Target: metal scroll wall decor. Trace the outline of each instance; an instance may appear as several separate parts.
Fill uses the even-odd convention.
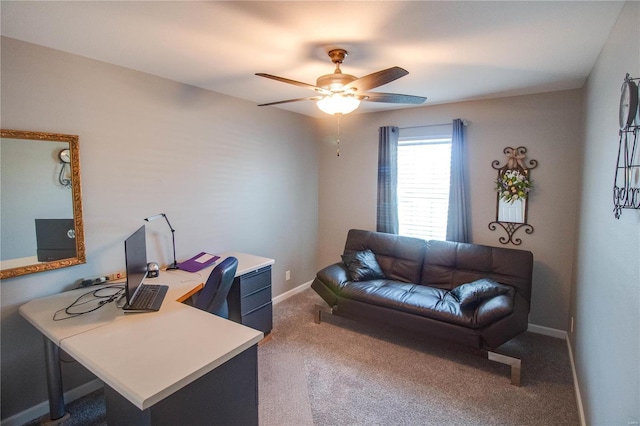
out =
[[[516,148],[506,147],[503,151],[507,159],[506,164],[501,166],[499,160],[494,160],[491,165],[498,172],[495,184],[495,188],[497,196],[496,213],[496,220],[488,224],[490,230],[495,230],[500,226],[508,235],[499,237],[499,242],[503,244],[511,243],[519,246],[523,241],[514,235],[521,228],[528,234],[533,234],[534,227],[527,223],[527,217],[529,193],[534,186],[529,172],[539,164],[536,160],[525,160],[527,149],[523,146]]]
[[[622,86],[619,115],[620,124],[618,153],[613,188],[614,214],[616,219],[620,218],[623,209],[640,209],[640,156],[638,142],[638,134],[640,130],[640,112],[638,99],[640,95],[638,85],[639,78],[631,78],[627,73]]]

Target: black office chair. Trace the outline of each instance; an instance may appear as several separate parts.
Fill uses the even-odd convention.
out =
[[[227,296],[233,283],[238,264],[238,259],[234,257],[227,257],[214,268],[207,280],[204,287],[198,294],[194,306],[199,309],[209,312],[224,318],[229,318]]]

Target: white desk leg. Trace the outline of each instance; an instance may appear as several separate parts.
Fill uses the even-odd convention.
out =
[[[57,424],[71,417],[65,410],[63,390],[60,363],[59,347],[45,336],[44,335],[45,357],[50,413],[50,420],[45,424]]]

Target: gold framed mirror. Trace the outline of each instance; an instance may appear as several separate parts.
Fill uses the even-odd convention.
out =
[[[0,129],[0,192],[2,211],[0,217],[0,279],[8,278],[86,263],[82,206],[79,154],[79,137],[75,135]]]

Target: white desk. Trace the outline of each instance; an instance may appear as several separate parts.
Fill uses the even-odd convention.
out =
[[[263,333],[183,304],[178,301],[202,286],[215,264],[197,273],[182,271],[163,271],[158,278],[144,280],[145,282],[165,284],[170,287],[159,313],[125,314],[111,302],[94,312],[61,321],[53,321],[54,312],[67,306],[80,295],[97,287],[79,289],[32,301],[20,307],[20,313],[43,334],[50,343],[47,349],[47,364],[50,395],[50,408],[54,411],[56,402],[51,399],[61,398],[61,382],[50,374],[50,368],[59,371],[57,348],[61,348],[90,370],[108,386],[140,410],[144,411],[219,367],[258,343],[263,338]],[[272,259],[232,252],[220,253],[220,261],[231,255],[240,260],[236,277],[275,263]],[[52,383],[59,388],[60,395],[52,395]]]
[[[27,257],[18,258],[14,259],[0,260],[0,268],[1,270],[16,268],[30,265],[34,265],[40,263],[37,256],[31,256]],[[41,263],[46,263],[45,261]]]

